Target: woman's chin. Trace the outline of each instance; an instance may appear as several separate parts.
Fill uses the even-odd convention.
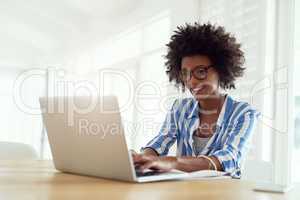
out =
[[[209,94],[203,93],[199,93],[197,94],[193,94],[194,98],[198,100],[202,100],[209,99],[211,95]]]
[[[196,93],[198,94],[193,94],[194,98],[198,100],[202,100],[213,99],[217,97],[215,94],[207,93]]]

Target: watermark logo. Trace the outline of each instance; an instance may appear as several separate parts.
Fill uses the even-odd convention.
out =
[[[154,81],[138,81],[125,71],[117,69],[104,69],[98,70],[94,80],[77,80],[68,79],[66,71],[59,69],[50,68],[48,69],[31,69],[20,74],[14,82],[13,96],[15,104],[19,110],[27,114],[34,115],[39,115],[43,113],[52,114],[62,114],[66,119],[68,126],[73,126],[77,124],[80,135],[97,135],[101,138],[105,137],[107,133],[114,135],[121,130],[120,124],[102,124],[82,117],[91,113],[114,114],[118,115],[124,112],[131,112],[132,119],[123,119],[125,128],[131,129],[130,133],[144,132],[143,129],[157,131],[164,121],[158,123],[153,120],[156,116],[165,114],[169,111],[173,101],[177,98],[192,97],[192,94],[181,93],[175,90],[170,92],[172,84],[167,81],[158,83]],[[265,126],[272,128],[276,133],[287,133],[287,122],[277,123],[276,117],[279,115],[286,115],[288,83],[287,78],[287,68],[282,68],[253,82],[238,90],[246,96],[249,103],[255,105],[258,99],[261,108],[269,107],[277,112],[270,115],[262,110],[260,110],[261,114],[260,122]],[[33,107],[25,103],[24,98],[23,85],[27,81],[38,77],[45,79],[45,85],[44,104],[40,107]],[[111,104],[104,101],[103,97],[112,94],[118,96],[119,103]],[[200,112],[207,113],[217,112],[217,109],[213,110],[200,110]],[[143,121],[139,121],[138,116],[145,116]],[[268,100],[265,96],[269,97],[271,101],[276,101],[269,104]],[[85,101],[79,101],[84,95]],[[275,104],[279,102],[283,102],[281,106]],[[75,121],[78,117],[80,120]],[[125,127],[128,123],[129,127]],[[214,99],[214,96],[209,97]]]

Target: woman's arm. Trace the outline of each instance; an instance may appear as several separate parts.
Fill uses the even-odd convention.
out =
[[[148,147],[149,148],[145,148],[142,153],[143,155],[158,156],[159,156],[157,152],[153,149]]]
[[[167,156],[159,157],[155,155],[139,155],[141,154],[134,156],[134,160],[135,164],[139,166],[140,170],[150,169],[154,170],[163,171],[169,171],[173,169],[189,172],[208,169],[213,169],[211,164],[209,160],[205,158],[200,157],[182,156],[184,157]],[[210,157],[216,166],[218,171],[222,171],[222,167],[218,159],[212,156],[213,157]]]
[[[176,163],[176,169],[183,171],[189,172],[201,170],[210,169],[210,170],[214,169],[214,168],[208,159],[200,157],[185,156],[183,157],[178,157]],[[218,171],[223,171],[220,163],[218,160],[218,159],[213,156],[209,156],[209,157],[213,162],[216,166]]]

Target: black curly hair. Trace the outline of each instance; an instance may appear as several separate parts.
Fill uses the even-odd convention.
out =
[[[220,81],[220,87],[224,89],[234,89],[235,87],[234,81],[243,75],[245,68],[242,67],[245,61],[244,53],[241,49],[241,44],[237,42],[235,37],[229,33],[225,32],[224,27],[210,24],[211,23],[200,24],[196,22],[192,25],[187,23],[182,26],[178,26],[171,37],[171,41],[166,45],[168,48],[167,55],[165,55],[166,60],[165,64],[167,68],[166,72],[169,77],[170,82],[174,81],[177,87],[182,86],[182,90],[185,91],[185,82],[180,78],[181,66],[181,61],[183,57],[197,55],[203,55],[209,58],[219,75]]]

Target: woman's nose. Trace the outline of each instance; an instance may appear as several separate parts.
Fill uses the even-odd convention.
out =
[[[190,80],[188,81],[188,85],[190,88],[194,88],[201,82],[195,78],[193,77],[195,76],[191,76]]]

